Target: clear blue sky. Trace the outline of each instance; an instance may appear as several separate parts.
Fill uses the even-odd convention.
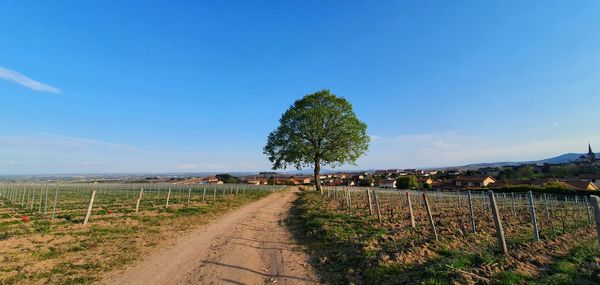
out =
[[[0,2],[0,174],[31,173],[201,171],[240,171],[269,169],[268,161],[261,152],[268,133],[276,127],[278,119],[294,100],[322,88],[349,99],[361,119],[366,122],[373,141],[369,152],[354,169],[458,165],[472,162],[537,159],[569,152],[585,152],[589,140],[600,151],[599,117],[600,97],[600,1],[583,1],[6,1]]]

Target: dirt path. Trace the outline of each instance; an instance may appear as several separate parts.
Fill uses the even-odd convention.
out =
[[[200,227],[179,240],[171,247],[160,250],[140,263],[102,281],[101,284],[266,284],[270,283],[285,284],[318,284],[317,278],[308,262],[308,258],[293,240],[284,225],[290,208],[297,195],[298,189],[290,192],[276,193],[239,209],[208,225]]]

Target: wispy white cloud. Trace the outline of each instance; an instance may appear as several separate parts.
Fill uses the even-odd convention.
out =
[[[0,78],[5,80],[14,82],[30,89],[38,91],[59,94],[63,92],[57,88],[49,85],[32,79],[16,71],[0,67]]]
[[[0,146],[18,147],[23,149],[30,148],[59,151],[74,152],[72,151],[106,150],[130,152],[140,152],[138,148],[129,145],[112,143],[108,142],[85,138],[71,137],[53,134],[41,133],[41,134],[30,136],[0,136]]]
[[[520,140],[516,138],[507,140],[500,140],[495,138],[451,132],[441,133],[418,134],[397,136],[380,136],[378,140],[372,142],[369,153],[358,161],[362,168],[421,167],[452,166],[483,162],[512,161],[522,161],[543,159],[569,152],[584,152],[587,141],[600,141],[600,135],[575,136],[564,138],[554,137]]]

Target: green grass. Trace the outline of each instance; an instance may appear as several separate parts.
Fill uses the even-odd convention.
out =
[[[37,233],[43,236],[44,235],[50,232],[51,226],[51,225],[50,221],[44,220],[38,220],[33,222],[34,228]]]
[[[499,285],[513,285],[524,284],[524,282],[532,282],[531,278],[522,274],[510,271],[506,270],[508,271],[503,271],[498,273],[494,275],[495,283]]]
[[[572,250],[567,255],[557,259],[550,265],[552,271],[538,279],[537,284],[596,284],[600,283],[600,279],[598,279],[598,268],[591,265],[600,261],[600,248],[595,240],[592,240],[581,244],[572,248]]]
[[[330,284],[337,284],[350,283],[357,277],[355,273],[372,266],[376,259],[376,254],[364,249],[364,245],[374,241],[386,232],[381,229],[370,226],[369,222],[365,219],[332,212],[321,211],[322,205],[318,197],[314,195],[306,194],[296,200],[290,224],[295,228],[302,229],[302,233],[298,231],[293,232],[302,235],[297,237],[309,242],[315,266],[326,278],[323,280]]]
[[[53,247],[51,247],[46,250],[34,251],[32,254],[32,255],[40,260],[44,260],[57,258],[61,256],[62,254],[60,251]]]

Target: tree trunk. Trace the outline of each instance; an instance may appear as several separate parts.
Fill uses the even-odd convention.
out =
[[[320,163],[319,159],[316,159],[315,163],[314,174],[314,178],[316,190],[319,191],[323,196],[323,191],[321,186],[320,175]]]

